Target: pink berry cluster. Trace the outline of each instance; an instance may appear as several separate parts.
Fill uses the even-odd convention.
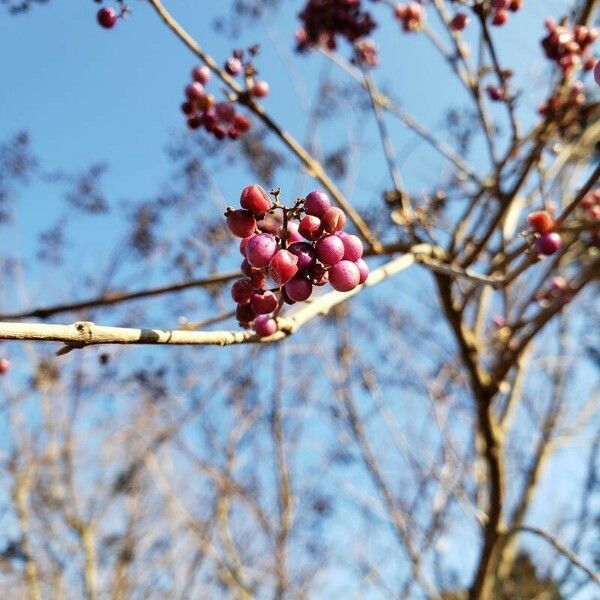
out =
[[[508,11],[516,12],[521,8],[522,0],[491,0],[491,6],[492,10],[491,14],[492,18],[492,24],[496,26],[503,26],[509,21],[509,15]]]
[[[397,20],[401,22],[402,27],[405,32],[415,32],[420,30],[423,28],[425,20],[425,12],[422,5],[418,2],[412,2],[408,3],[399,3],[394,6],[394,15]]]
[[[562,244],[560,236],[555,230],[555,222],[551,215],[546,211],[536,211],[529,214],[528,219],[528,224],[535,236],[535,249],[539,255],[551,255],[558,251]]]
[[[105,29],[112,29],[116,24],[118,19],[123,17],[130,11],[123,0],[117,0],[119,7],[118,11],[112,7],[103,7],[99,9],[96,16],[98,24]],[[98,3],[102,3],[102,0],[94,0]]]
[[[222,140],[227,137],[234,140],[251,129],[252,124],[250,119],[245,115],[236,111],[233,103],[229,101],[216,102],[214,96],[206,91],[205,87],[211,78],[211,70],[206,66],[199,66],[191,71],[191,82],[186,86],[185,91],[186,100],[181,104],[181,109],[187,120],[187,124],[190,129],[196,129],[203,128],[217,139]],[[255,98],[263,98],[269,94],[269,86],[267,82],[254,79],[255,69],[251,62],[243,63],[244,52],[238,49],[233,51],[224,66],[224,70],[231,76],[236,76],[244,72],[249,86],[247,94]],[[252,57],[258,52],[257,48],[253,48],[249,52]]]
[[[558,300],[563,304],[566,304],[570,302],[573,296],[573,290],[567,281],[561,276],[555,276],[550,279],[548,287],[539,290],[535,295],[534,300],[544,307]]]
[[[296,33],[297,50],[303,52],[312,47],[323,46],[331,50],[337,47],[337,37],[340,36],[353,43],[369,35],[377,25],[369,13],[362,9],[361,0],[308,0],[302,11],[298,15],[303,25]]]
[[[580,81],[575,79],[570,85],[567,91],[560,91],[553,95],[543,104],[538,109],[539,114],[557,123],[559,127],[558,131],[561,136],[566,136],[571,129],[578,129],[586,118],[584,110],[586,105],[585,85]]]
[[[237,304],[236,316],[241,325],[252,328],[260,336],[270,336],[277,330],[276,318],[284,303],[291,304],[308,300],[312,294],[314,286],[320,287],[328,283],[336,290],[346,292],[365,282],[369,273],[368,266],[362,258],[363,246],[359,238],[343,231],[346,221],[345,213],[340,209],[332,206],[329,197],[323,191],[313,191],[290,208],[279,203],[279,191],[268,193],[258,185],[254,184],[243,188],[240,199],[241,209],[229,208],[225,214],[230,232],[241,238],[240,251],[243,256],[241,267],[244,278],[237,280],[231,288],[231,296]]]
[[[547,58],[557,64],[567,77],[573,70],[581,66],[585,71],[591,71],[594,67],[596,60],[591,53],[591,47],[598,38],[599,33],[597,29],[580,25],[570,28],[566,19],[557,24],[553,19],[547,19],[545,24],[548,34],[540,41]]]
[[[221,140],[225,138],[236,139],[251,128],[251,122],[248,117],[235,111],[234,105],[230,102],[222,102],[216,103],[213,95],[207,92],[204,86],[210,81],[211,73],[207,66],[199,66],[191,72],[192,81],[185,88],[186,99],[181,106],[181,110],[187,119],[187,124],[190,129],[197,129],[202,127],[217,139]]]
[[[584,211],[584,217],[590,220],[595,221],[600,220],[600,189],[598,189],[588,193],[582,200],[580,204],[580,208]]]

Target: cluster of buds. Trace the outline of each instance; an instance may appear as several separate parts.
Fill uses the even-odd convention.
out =
[[[232,286],[231,295],[237,305],[236,316],[241,326],[252,327],[259,337],[269,336],[277,331],[277,317],[284,303],[291,304],[308,300],[313,292],[313,287],[329,284],[337,291],[347,292],[365,282],[370,271],[362,258],[363,248],[360,238],[343,231],[346,221],[345,213],[337,207],[332,207],[328,195],[321,191],[313,191],[290,208],[280,205],[278,190],[269,194],[262,188],[255,184],[243,188],[240,199],[241,209],[228,208],[225,214],[230,231],[241,239],[240,252],[244,258],[240,267],[245,277],[236,281]]]
[[[207,92],[204,86],[208,83],[211,77],[211,73],[207,66],[199,66],[192,71],[192,82],[187,85],[185,89],[186,100],[181,104],[181,110],[187,119],[189,129],[197,129],[202,127],[216,138],[220,140],[226,137],[236,139],[242,134],[248,131],[252,124],[248,117],[235,111],[234,105],[230,102],[222,102],[216,103],[213,95]]]
[[[594,67],[596,60],[591,54],[590,50],[591,46],[598,38],[599,33],[597,29],[578,25],[571,29],[568,26],[566,19],[557,24],[554,20],[549,19],[544,23],[548,33],[542,40],[541,44],[548,59],[555,62],[561,69],[565,76],[570,74],[574,69],[580,66],[587,71],[591,71]]]
[[[561,304],[565,304],[569,303],[573,296],[573,289],[563,277],[559,276],[553,276],[550,281],[548,287],[541,289],[535,294],[534,299],[540,306],[544,307],[558,300]]]
[[[535,237],[535,249],[538,254],[547,256],[553,254],[559,250],[562,244],[560,236],[555,230],[556,226],[555,222],[551,215],[546,211],[536,211],[529,214],[527,221]]]
[[[299,13],[299,17],[302,22],[302,26],[296,33],[297,50],[302,52],[312,47],[323,46],[333,51],[337,46],[336,38],[340,36],[353,44],[362,38],[366,38],[377,25],[369,13],[361,9],[361,0],[308,0],[303,10]]]
[[[582,111],[586,104],[585,87],[581,81],[575,80],[571,85],[567,92],[558,92],[552,96],[543,104],[538,109],[539,114],[550,120],[555,121],[559,126],[559,131],[560,135],[565,136],[573,129],[578,129],[584,120],[585,116]]]
[[[582,200],[579,206],[584,212],[584,218],[594,221],[600,220],[600,189],[598,189],[588,193]]]
[[[508,22],[509,16],[508,11],[516,12],[521,8],[522,0],[491,0],[492,18],[492,24],[496,26],[503,26]]]
[[[398,3],[394,8],[394,15],[397,20],[401,22],[403,30],[406,32],[412,32],[419,31],[423,28],[425,20],[425,12],[421,4],[417,2],[411,2],[409,3]]]

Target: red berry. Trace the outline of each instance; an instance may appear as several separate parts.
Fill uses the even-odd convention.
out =
[[[187,101],[181,104],[181,110],[185,115],[189,116],[193,115],[196,111],[197,109],[196,105],[193,102]]]
[[[270,89],[268,83],[264,81],[255,82],[250,91],[252,96],[257,98],[261,98],[266,97],[269,93]]]
[[[267,337],[273,335],[277,330],[277,324],[275,320],[267,315],[262,315],[257,317],[254,325],[254,332],[261,337]]]
[[[272,207],[272,202],[268,193],[259,185],[254,184],[245,187],[242,191],[240,198],[240,205],[244,208],[250,211],[256,215],[261,215],[269,211]]]
[[[554,232],[542,234],[540,238],[537,241],[535,246],[538,253],[544,255],[551,255],[560,249],[562,243],[559,234]]]
[[[288,282],[298,271],[298,258],[287,250],[282,249],[277,251],[270,261],[269,264],[269,274],[276,284],[280,286]]]
[[[553,220],[551,216],[545,211],[536,211],[529,214],[527,220],[530,227],[535,231],[539,233],[547,233],[553,231],[555,225]]]
[[[467,25],[469,21],[469,17],[465,13],[459,12],[454,17],[450,22],[449,26],[452,30],[456,31],[460,31],[464,30]]]
[[[188,117],[187,123],[188,127],[193,130],[197,129],[201,127],[203,123],[202,117],[198,115],[195,115],[189,118]]]
[[[254,313],[250,303],[245,304],[238,304],[236,311],[236,317],[238,321],[242,324],[247,324],[253,321],[257,317]]]
[[[350,291],[359,285],[360,277],[360,272],[358,267],[352,262],[343,259],[332,267],[329,272],[329,282],[335,290],[342,292]]]
[[[501,26],[505,24],[508,20],[508,13],[505,9],[500,9],[496,11],[492,20],[492,24],[496,26]]]
[[[192,71],[192,79],[203,85],[207,84],[211,77],[211,71],[207,66],[203,65],[196,68]]]
[[[298,258],[297,266],[301,270],[308,267],[314,263],[315,255],[315,250],[312,244],[303,241],[299,242],[295,242],[288,246],[288,250]]]
[[[333,265],[341,261],[344,257],[345,250],[343,240],[339,237],[335,235],[330,235],[319,239],[316,243],[315,248],[318,259],[326,266]]]
[[[330,200],[327,194],[321,191],[313,191],[307,195],[304,204],[304,209],[307,214],[322,218],[324,214],[331,206]]]
[[[215,111],[218,118],[219,119],[228,123],[233,122],[235,115],[235,110],[232,104],[228,102],[220,102],[215,105]]]
[[[309,280],[304,277],[296,276],[291,279],[285,286],[285,291],[288,297],[292,300],[299,302],[307,300],[312,295],[312,285]]]
[[[246,116],[240,113],[236,113],[233,122],[234,126],[239,132],[244,133],[248,131],[251,127],[251,123],[250,119]]]
[[[9,370],[11,365],[10,361],[6,358],[0,358],[0,375],[2,375],[6,374]]]
[[[321,221],[318,217],[311,215],[305,215],[301,220],[299,224],[298,231],[303,237],[310,241],[314,241],[318,239],[322,232],[322,226]]]
[[[276,239],[270,234],[262,233],[254,236],[249,241],[246,246],[246,258],[252,267],[261,268],[267,267],[278,250]]]
[[[600,86],[600,59],[596,64],[594,68],[594,78],[597,84]]]
[[[117,21],[118,16],[114,8],[110,7],[104,7],[99,10],[97,14],[97,20],[100,26],[104,28],[109,29],[114,27]]]
[[[272,313],[277,308],[278,300],[275,294],[270,291],[266,291],[262,292],[256,292],[251,295],[251,303],[253,311],[258,315]]]
[[[235,210],[227,213],[227,224],[231,232],[238,237],[246,238],[252,235],[256,228],[256,221],[251,213],[246,210]]]
[[[253,292],[253,287],[252,282],[248,279],[239,279],[232,285],[231,292],[232,299],[239,304],[245,304],[250,302]]]
[[[340,208],[334,207],[330,207],[324,214],[322,218],[322,225],[324,230],[332,234],[343,229],[346,223],[346,217],[344,212]]]

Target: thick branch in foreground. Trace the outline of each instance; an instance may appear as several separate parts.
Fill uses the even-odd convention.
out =
[[[298,310],[289,317],[278,319],[279,330],[270,337],[260,338],[251,330],[225,331],[198,331],[128,328],[120,327],[100,326],[90,322],[77,322],[70,325],[23,323],[0,323],[0,340],[63,342],[66,346],[58,352],[63,354],[73,349],[92,345],[107,344],[172,345],[214,345],[221,346],[246,343],[267,343],[279,341],[294,333],[307,322],[318,316],[327,314],[332,308],[357,294],[364,288],[376,285],[411,266],[416,262],[413,254],[407,254],[386,263],[373,271],[366,283],[349,292],[329,292]]]

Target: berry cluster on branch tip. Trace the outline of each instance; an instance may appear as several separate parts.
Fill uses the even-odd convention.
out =
[[[362,257],[364,245],[357,236],[345,232],[346,218],[344,211],[333,205],[325,192],[317,190],[298,200],[290,208],[281,203],[279,189],[268,193],[259,185],[254,184],[244,187],[240,197],[240,208],[229,207],[225,215],[228,227],[232,234],[241,238],[239,249],[243,257],[241,268],[244,278],[237,280],[231,288],[231,297],[237,305],[236,316],[241,326],[252,327],[259,336],[269,336],[277,331],[277,317],[283,306],[308,301],[315,288],[330,284],[335,290],[345,292],[352,290],[366,281],[370,270]]]

